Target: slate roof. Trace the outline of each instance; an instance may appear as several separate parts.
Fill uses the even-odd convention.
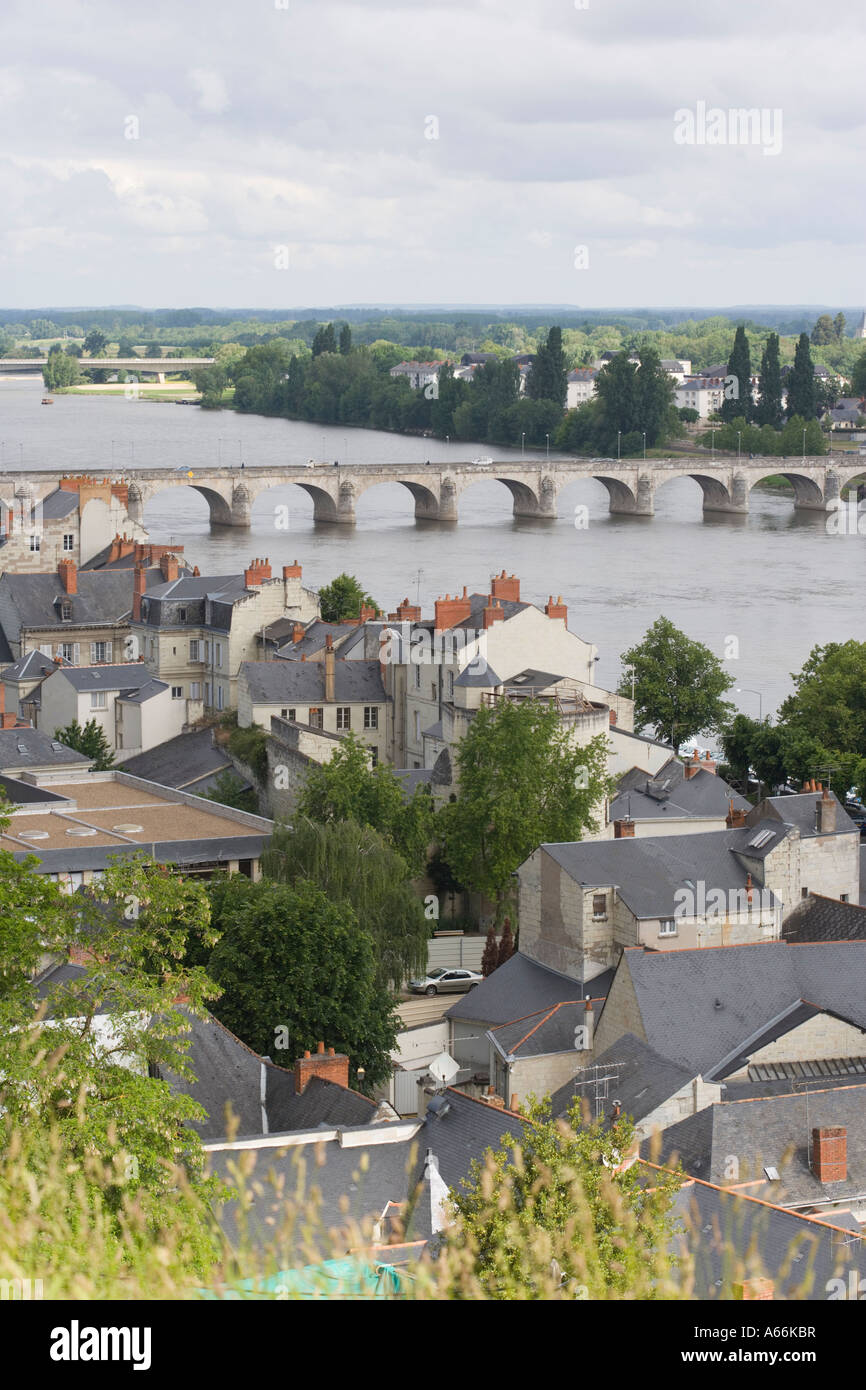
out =
[[[323,703],[325,699],[325,662],[274,662],[242,662],[239,674],[247,683],[253,703]],[[388,700],[383,683],[379,661],[345,661],[338,659],[334,662],[335,684],[335,701],[348,704],[357,702],[384,703]]]
[[[751,804],[714,773],[702,769],[686,780],[684,764],[673,756],[652,778],[638,767],[629,771],[619,780],[617,793],[610,803],[610,820],[616,820],[628,816],[634,820],[670,817],[726,817],[731,799],[735,809],[750,811]]]
[[[61,668],[64,677],[78,692],[88,692],[96,690],[135,690],[152,682],[154,678],[143,662],[132,662],[121,664],[110,665],[76,666],[68,665]]]
[[[78,510],[79,502],[79,493],[58,488],[47,495],[41,501],[43,519],[61,519]]]
[[[583,1024],[586,1011],[585,1000],[579,998],[574,1002],[561,1002],[527,1016],[508,1023],[495,1026],[489,1031],[494,1043],[505,1057],[523,1058],[566,1052],[574,1049],[576,1027]]]
[[[121,690],[117,698],[125,703],[140,705],[169,689],[168,683],[153,678],[134,689]]]
[[[593,1065],[604,1069],[614,1062],[624,1064],[616,1069],[616,1080],[609,1083],[608,1115],[614,1100],[619,1101],[623,1114],[638,1122],[692,1081],[695,1075],[691,1068],[684,1067],[659,1054],[632,1033],[626,1033],[611,1047],[593,1058]],[[592,1092],[586,1087],[578,1087],[572,1080],[561,1087],[552,1097],[553,1117],[565,1116],[575,1096],[591,1100]]]
[[[816,836],[815,821],[816,802],[822,798],[820,793],[810,792],[789,796],[776,796],[767,798],[754,809],[762,811],[765,806],[770,810],[764,814],[775,817],[787,824],[796,825],[803,839]],[[829,797],[836,802],[836,831],[830,833],[843,834],[841,833],[859,834],[858,828],[848,816],[835,794],[832,790]]]
[[[850,1269],[866,1275],[866,1241],[852,1238],[848,1217],[842,1212],[829,1213],[824,1221],[811,1220],[744,1193],[737,1193],[694,1179],[683,1183],[674,1200],[676,1231],[672,1244],[673,1251],[693,1258],[694,1297],[700,1300],[732,1300],[732,1283],[745,1274],[773,1279],[775,1299],[826,1301],[832,1288],[829,1280],[842,1277],[847,1290]]]
[[[226,768],[233,766],[226,754],[213,743],[212,730],[203,729],[179,735],[123,762],[123,769],[134,775],[165,786],[195,791],[209,790],[217,776]]]
[[[38,628],[112,625],[131,614],[133,593],[133,570],[109,570],[93,571],[79,570],[77,577],[77,593],[67,596],[56,573],[24,574],[4,573],[0,579],[0,612],[3,616],[3,626],[9,641],[18,642],[20,628]],[[152,567],[145,571],[148,594],[156,583],[162,584],[162,574],[160,568]],[[70,602],[72,611],[71,621],[63,622],[60,615],[60,602]]]
[[[656,1162],[667,1165],[678,1152],[684,1170],[726,1188],[748,1183],[750,1193],[782,1206],[819,1204],[862,1197],[866,1192],[866,1084],[717,1103],[663,1131]],[[811,1170],[809,1159],[813,1129],[840,1126],[847,1130],[847,1177],[841,1181],[821,1182]],[[764,1171],[768,1166],[778,1171],[779,1180],[770,1180]],[[731,1177],[730,1156],[737,1156],[736,1177]],[[650,1145],[646,1140],[642,1152]]]
[[[293,659],[300,659],[301,655],[309,657],[322,651],[326,646],[326,639],[329,634],[336,650],[347,637],[357,632],[358,624],[332,623],[316,620],[306,630],[304,636],[296,643],[289,641],[279,648],[279,655]],[[281,623],[285,622],[289,635],[293,629],[293,620],[280,620],[265,631],[266,637]]]
[[[42,731],[25,727],[0,731],[0,770],[12,771],[33,767],[68,766],[72,764],[87,765],[92,761],[83,754],[58,742]]]
[[[440,1173],[449,1188],[459,1190],[461,1184],[470,1178],[472,1159],[481,1160],[487,1149],[499,1150],[504,1135],[509,1133],[519,1138],[523,1120],[512,1112],[487,1105],[450,1086],[443,1094],[448,1106],[447,1111],[436,1113],[427,1112],[419,1139],[419,1152],[431,1151],[437,1159]]]
[[[519,951],[468,993],[456,1000],[446,1012],[446,1016],[455,1019],[468,1019],[491,1025],[511,1023],[563,1002],[581,1000],[587,992],[595,999],[606,995],[613,977],[613,971],[608,971],[585,984],[536,963]]]
[[[21,806],[33,803],[58,802],[66,802],[67,798],[46,790],[7,776],[0,775],[0,792],[12,806]]]
[[[455,687],[492,689],[503,683],[492,667],[473,658],[455,679]]]
[[[767,1036],[768,1029],[777,1037],[799,1021],[798,1010],[806,1003],[866,1030],[866,997],[861,982],[866,965],[866,942],[832,942],[793,944],[778,942],[658,952],[626,947],[617,969],[629,977],[647,1043],[662,1055],[710,1079],[734,1069],[732,1064],[750,1050],[751,1040]]]
[[[41,679],[58,668],[56,662],[37,650],[26,652],[3,671],[3,680],[11,683],[31,679]]]
[[[741,859],[742,853],[753,854],[747,843],[758,834],[755,826],[743,829],[712,831],[700,835],[688,834],[554,844],[546,843],[540,847],[576,882],[585,887],[617,887],[618,895],[638,919],[655,919],[675,916],[677,891],[703,880],[707,891],[746,889],[748,869]],[[788,832],[775,823],[769,847]]]
[[[841,941],[866,939],[866,908],[857,904],[848,903],[811,893],[807,898],[797,903],[783,924],[782,933],[785,940],[793,942]]]

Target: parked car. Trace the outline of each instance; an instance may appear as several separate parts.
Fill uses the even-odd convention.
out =
[[[485,978],[480,973],[462,969],[448,969],[438,966],[421,978],[408,981],[408,988],[411,992],[431,996],[442,993],[465,992],[473,988]]]

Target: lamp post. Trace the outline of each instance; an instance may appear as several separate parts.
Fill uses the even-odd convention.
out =
[[[546,435],[546,454],[548,461],[549,459],[550,437],[548,432]]]
[[[741,453],[741,431],[737,431],[738,445],[738,460],[740,459]]]
[[[716,428],[712,426],[711,431],[711,457],[714,457],[715,447],[714,443],[714,439]]]
[[[525,455],[525,432],[521,432],[521,459],[523,459]]]
[[[806,436],[807,430],[804,426],[803,433],[803,447],[802,454],[803,460],[805,463],[806,451]]]
[[[621,456],[621,432],[619,429],[617,432],[617,459],[620,460]]]
[[[646,458],[646,432],[644,431],[642,432],[643,446],[643,455],[644,461]]]
[[[756,689],[738,687],[735,693],[752,693],[758,696],[759,702],[759,722],[763,722],[762,713],[762,693]]]

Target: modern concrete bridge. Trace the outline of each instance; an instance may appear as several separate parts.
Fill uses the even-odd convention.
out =
[[[655,492],[674,478],[691,477],[702,488],[704,513],[746,514],[751,488],[769,476],[781,475],[792,484],[796,508],[821,512],[830,511],[846,483],[866,475],[866,459],[849,453],[816,457],[754,460],[727,456],[694,455],[662,460],[565,459],[497,461],[486,464],[442,462],[345,466],[329,464],[178,469],[126,469],[115,478],[129,485],[129,515],[143,523],[146,502],[169,489],[191,487],[206,498],[213,525],[249,527],[254,501],[268,490],[294,483],[313,499],[315,521],[350,526],[355,523],[357,501],[366,490],[384,483],[399,483],[413,496],[416,521],[457,522],[460,498],[466,489],[482,480],[497,481],[511,492],[514,516],[553,520],[558,516],[557,501],[565,486],[580,478],[594,478],[607,488],[611,513],[653,516]],[[39,470],[27,476],[35,501],[54,489],[64,473]],[[21,472],[0,474],[0,498],[11,498],[23,480]]]
[[[213,357],[193,358],[127,358],[117,357],[103,358],[81,357],[79,363],[83,370],[93,369],[112,371],[124,370],[139,375],[155,375],[162,383],[166,373],[188,373],[196,368],[213,365]],[[42,371],[47,361],[46,357],[16,359],[0,357],[0,378],[9,374],[19,375],[23,372]]]

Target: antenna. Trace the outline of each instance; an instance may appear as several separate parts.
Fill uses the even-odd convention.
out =
[[[418,569],[416,577],[416,606],[420,606],[420,587],[421,579],[424,573],[423,569]]]
[[[573,1082],[575,1089],[591,1088],[594,1104],[594,1118],[598,1119],[605,1109],[604,1103],[609,1097],[609,1082],[618,1082],[620,1071],[626,1066],[626,1062],[614,1062],[601,1066],[597,1064],[577,1069]]]

